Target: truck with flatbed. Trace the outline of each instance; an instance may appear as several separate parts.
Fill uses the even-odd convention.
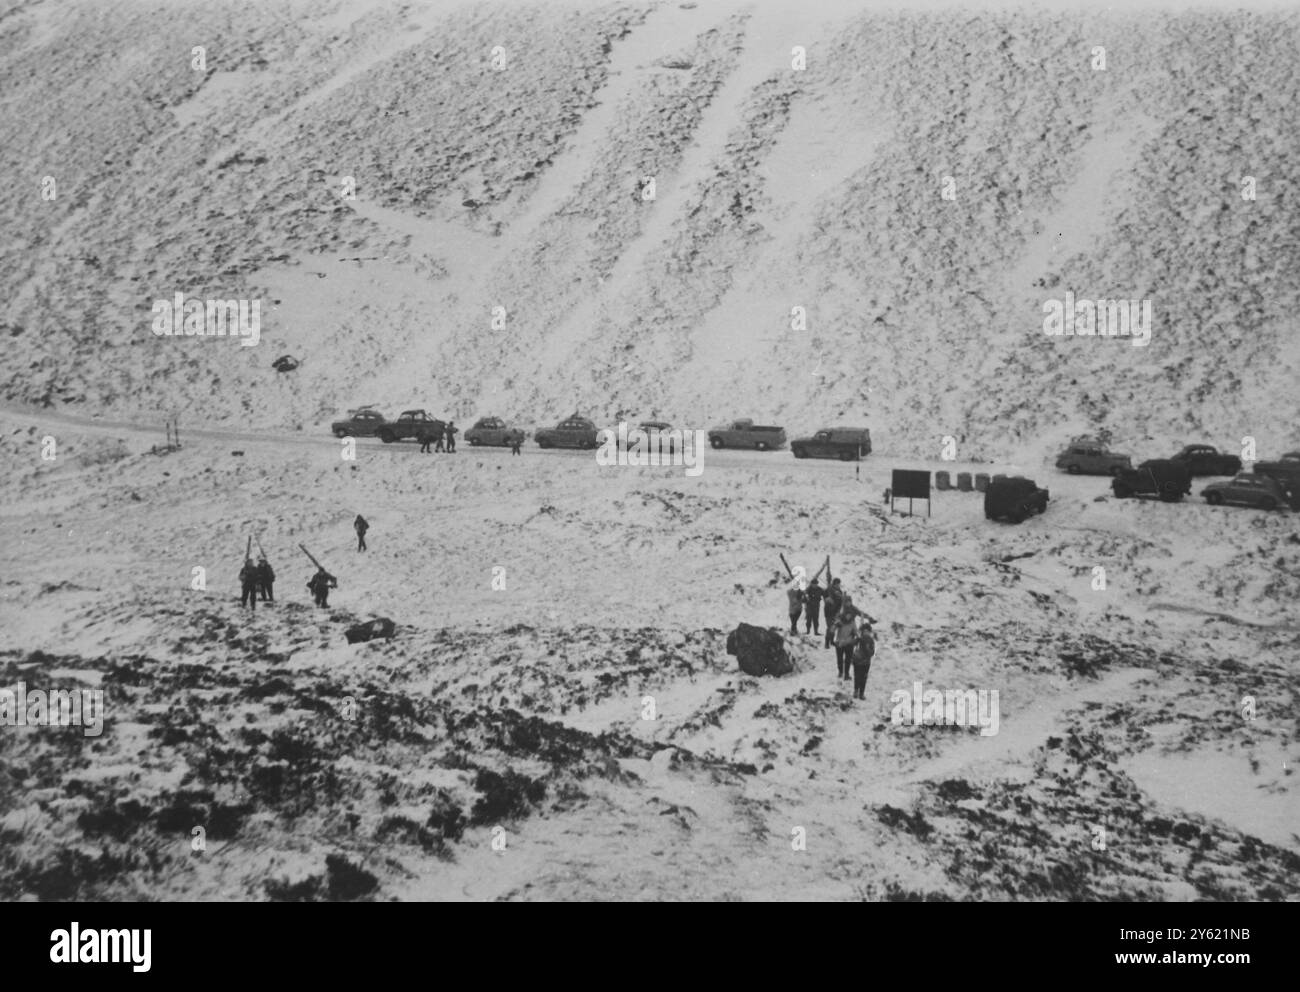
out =
[[[745,418],[732,421],[730,425],[708,429],[707,436],[710,444],[714,449],[729,448],[750,448],[762,451],[779,449],[785,445],[787,439],[785,430],[782,426],[755,425],[752,419]]]

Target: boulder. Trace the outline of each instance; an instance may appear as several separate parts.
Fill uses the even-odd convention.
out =
[[[794,670],[793,662],[785,648],[782,635],[773,629],[759,627],[742,622],[728,636],[726,644],[727,653],[736,656],[741,670],[752,676],[772,675],[777,676],[789,674]]]
[[[368,641],[379,638],[390,638],[395,634],[396,626],[392,619],[382,617],[348,628],[345,632],[345,636],[349,644]]]

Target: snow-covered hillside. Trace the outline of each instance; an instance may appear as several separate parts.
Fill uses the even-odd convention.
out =
[[[189,420],[317,429],[336,411],[364,402],[426,407],[462,419],[484,412],[545,424],[577,407],[599,419],[625,409],[699,426],[737,414],[809,429],[826,420],[868,424],[891,450],[932,456],[942,435],[965,436],[966,455],[1006,455],[1039,437],[1107,425],[1118,435],[1236,443],[1247,434],[1272,452],[1297,439],[1297,194],[1285,176],[1300,154],[1299,14],[1280,12],[879,12],[842,4],[373,4],[348,1],[322,17],[319,3],[16,4],[0,22],[0,163],[6,232],[0,264],[8,289],[6,395],[136,414],[181,408]],[[153,336],[150,306],[179,292],[201,298],[263,300],[262,345]],[[1082,299],[1150,299],[1154,316],[1150,344],[1045,335],[1042,304],[1069,291]],[[304,360],[292,378],[276,377],[269,362],[286,351]],[[56,199],[41,197],[43,178],[56,181]]]

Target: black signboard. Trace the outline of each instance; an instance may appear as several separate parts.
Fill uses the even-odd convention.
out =
[[[890,508],[892,513],[894,500],[905,497],[909,499],[909,516],[912,511],[911,500],[919,498],[927,500],[927,516],[930,516],[930,499],[931,475],[930,471],[894,469],[892,473],[892,481],[890,493]]]

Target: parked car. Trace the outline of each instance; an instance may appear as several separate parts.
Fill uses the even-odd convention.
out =
[[[1123,469],[1112,479],[1112,489],[1115,496],[1121,498],[1136,496],[1157,496],[1163,501],[1176,503],[1191,492],[1191,474],[1188,466],[1185,462],[1168,459],[1155,459],[1144,462],[1135,469]]]
[[[534,436],[540,448],[565,447],[588,449],[595,449],[598,445],[598,430],[593,421],[576,415],[563,419],[555,428],[545,428],[537,430]]]
[[[1267,510],[1275,509],[1286,504],[1286,497],[1279,483],[1274,479],[1254,473],[1239,473],[1233,479],[1211,483],[1202,490],[1201,494],[1207,502],[1213,505],[1232,503],[1258,507]]]
[[[998,520],[1005,519],[1019,524],[1034,513],[1044,513],[1049,499],[1049,491],[1039,488],[1033,480],[1024,477],[1014,476],[991,481],[985,492],[984,510],[987,520]]]
[[[522,441],[525,435],[522,430],[508,426],[502,419],[495,417],[482,417],[464,434],[464,440],[472,446],[488,445],[501,446],[511,446],[515,440]]]
[[[738,419],[727,426],[710,429],[707,433],[708,440],[713,448],[718,449],[726,447],[741,448],[753,448],[759,450],[772,450],[782,448],[786,443],[787,437],[783,427],[775,426],[755,425],[751,419]]]
[[[810,437],[796,439],[790,442],[791,450],[795,458],[837,458],[844,461],[858,460],[872,451],[870,433],[867,428],[833,427],[819,430]]]
[[[349,411],[346,419],[335,421],[331,424],[331,432],[337,437],[362,437],[375,436],[386,422],[382,414],[370,407],[366,406]]]
[[[442,420],[433,417],[421,409],[403,411],[395,421],[390,421],[378,430],[377,435],[383,443],[392,443],[399,440],[410,439],[417,439],[427,432],[437,437],[442,434],[446,425]]]
[[[1277,461],[1258,461],[1253,466],[1253,471],[1257,474],[1272,478],[1277,481],[1288,497],[1292,509],[1300,509],[1300,451],[1285,452]]]
[[[1131,456],[1110,451],[1098,440],[1085,437],[1076,439],[1056,458],[1055,467],[1071,474],[1117,475],[1120,470],[1131,468]]]
[[[670,423],[657,421],[643,421],[636,426],[647,434],[647,441],[641,442],[638,438],[635,446],[639,452],[643,447],[646,452],[656,451],[660,454],[674,454],[677,444],[682,443],[683,431],[675,431]],[[627,438],[618,443],[630,450],[633,446],[630,430]]]
[[[1237,456],[1224,453],[1209,445],[1187,445],[1177,454],[1173,456],[1173,460],[1186,463],[1192,477],[1203,476],[1234,475],[1242,470],[1242,460]]]

